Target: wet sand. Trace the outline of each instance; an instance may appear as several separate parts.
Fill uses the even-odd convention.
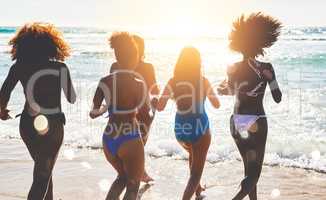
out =
[[[111,182],[115,179],[116,174],[112,167],[107,163],[101,150],[74,149],[65,146],[61,150],[53,175],[55,199],[68,200],[104,200]],[[261,179],[258,187],[259,199],[267,200],[271,199],[292,200],[322,200],[326,199],[326,175],[301,169],[264,166]],[[13,200],[26,199],[27,194],[32,181],[32,170],[33,164],[24,145],[21,140],[0,140],[0,200]],[[155,183],[152,186],[142,185],[141,190],[140,198],[144,200],[176,200],[181,198],[189,173],[187,165],[187,161],[178,159],[171,157],[165,157],[159,158],[147,157],[146,163],[148,171],[155,179]],[[230,200],[236,191],[243,176],[242,162],[237,161],[229,161],[213,164],[207,163],[203,176],[202,181],[208,188],[205,193],[207,199]]]

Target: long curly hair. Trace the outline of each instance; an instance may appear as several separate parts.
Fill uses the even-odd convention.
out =
[[[28,61],[31,62],[45,60],[51,60],[64,61],[70,54],[70,48],[63,38],[62,34],[54,25],[47,23],[42,23],[37,22],[25,24],[22,28],[20,28],[17,32],[15,36],[8,43],[12,46],[11,53],[12,60],[15,60],[24,62]]]
[[[138,63],[138,50],[137,45],[132,35],[131,35],[127,32],[114,32],[110,38],[109,37],[109,42],[112,49],[114,50],[115,56],[120,66],[121,67],[125,68],[136,67],[132,65],[134,65]],[[137,61],[136,63],[134,62]]]
[[[251,57],[256,57],[260,55],[264,56],[265,52],[264,49],[272,46],[277,40],[280,34],[282,26],[281,22],[274,18],[270,16],[264,14],[260,12],[256,13],[253,13],[247,17],[244,14],[235,21],[234,21],[232,30],[229,36],[229,45],[230,49],[243,54],[243,55]]]

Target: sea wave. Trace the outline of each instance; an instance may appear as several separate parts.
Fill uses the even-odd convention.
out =
[[[0,35],[1,33],[4,34],[9,33],[7,34],[11,33],[14,33],[17,29],[17,27],[0,27]]]
[[[264,164],[271,167],[278,166],[304,169],[326,174],[326,151],[313,151],[308,153],[296,152],[289,153],[287,148],[280,148],[278,152],[266,152]],[[150,142],[146,147],[146,154],[151,157],[159,158],[164,157],[171,157],[177,159],[187,160],[188,156],[186,152],[179,146],[175,140],[169,139],[166,139],[154,142]],[[209,152],[207,156],[207,162],[214,164],[229,161],[236,160],[241,161],[241,158],[238,152],[235,148],[226,148],[222,150],[214,147],[217,144],[212,144]],[[95,150],[103,149],[101,142],[95,143],[82,143],[80,140],[79,142],[66,140],[65,145],[73,148]],[[0,136],[0,138],[5,139],[16,140],[21,138],[18,136],[10,136]]]
[[[287,27],[282,30],[282,35],[281,40],[305,41],[326,41],[326,27]],[[58,27],[64,33],[66,37],[70,38],[74,38],[94,36],[94,37],[104,35],[106,36],[114,30],[118,30],[120,29],[108,28],[100,28],[78,27]],[[203,35],[198,37],[207,40],[226,40],[228,35],[214,34],[210,33],[207,35]],[[0,26],[0,34],[10,34],[15,32],[19,27],[9,26]],[[158,38],[154,35],[143,33],[147,39],[151,40],[160,39],[176,39],[171,36],[161,36]]]

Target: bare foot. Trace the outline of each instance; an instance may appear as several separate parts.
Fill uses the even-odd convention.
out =
[[[145,170],[142,178],[141,181],[147,183],[154,181],[154,179],[149,176]]]

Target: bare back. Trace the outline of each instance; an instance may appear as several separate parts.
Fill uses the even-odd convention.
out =
[[[136,115],[138,110],[147,100],[147,96],[144,89],[145,87],[143,81],[137,79],[134,75],[129,73],[117,72],[118,73],[113,73],[101,79],[101,81],[94,98],[94,108],[99,109],[104,98],[106,102],[109,107],[109,113],[110,113],[108,126],[107,129],[114,128],[106,131],[115,132],[111,135],[114,136],[119,133],[117,132],[124,131],[132,131],[138,129],[138,124],[136,119]]]

